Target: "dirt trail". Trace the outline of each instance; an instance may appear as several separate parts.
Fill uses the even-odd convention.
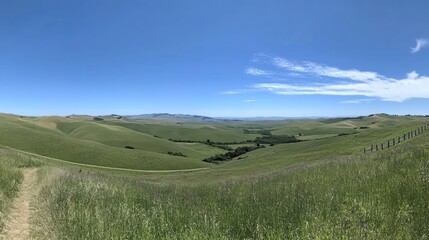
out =
[[[37,169],[24,169],[23,172],[24,178],[20,187],[17,198],[14,199],[13,205],[10,213],[6,221],[5,226],[5,239],[17,240],[26,239],[30,239],[30,218],[32,211],[30,204],[35,198],[37,191],[35,187],[37,179]]]

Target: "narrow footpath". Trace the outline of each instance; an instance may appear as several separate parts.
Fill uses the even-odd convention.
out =
[[[31,169],[23,169],[23,173],[24,177],[17,196],[14,200],[13,205],[5,224],[5,239],[12,240],[30,239],[30,233],[31,225],[30,218],[32,214],[31,203],[35,198],[37,193],[35,187],[37,179],[37,169],[33,168]]]

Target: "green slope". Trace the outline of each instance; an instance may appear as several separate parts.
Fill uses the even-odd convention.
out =
[[[390,118],[381,118],[377,117],[378,121],[379,127],[357,130],[355,126],[373,123],[375,119],[370,117],[365,119],[347,120],[335,123],[333,127],[331,122],[322,127],[326,132],[332,131],[333,132],[338,131],[337,124],[349,125],[349,128],[344,128],[345,133],[352,131],[356,134],[327,137],[322,139],[286,144],[282,144],[257,150],[242,156],[243,160],[234,161],[222,167],[230,169],[234,168],[245,169],[249,169],[256,171],[263,171],[272,170],[292,164],[307,161],[311,161],[331,158],[337,156],[353,154],[362,152],[364,147],[368,148],[372,144],[385,142],[389,139],[400,136],[407,132],[415,129],[427,123],[426,118],[408,118],[404,117]],[[304,123],[307,127],[309,123]]]
[[[58,124],[58,128],[65,133],[74,138],[89,140],[117,147],[131,146],[136,149],[159,153],[178,152],[185,154],[188,157],[197,160],[201,160],[212,155],[225,152],[221,149],[198,143],[188,144],[182,144],[173,142],[129,129],[124,127],[119,126],[102,124],[91,122],[82,122],[72,123],[62,122]]]
[[[132,150],[121,147],[115,147],[92,141],[73,138],[57,130],[39,126],[18,118],[2,115],[0,118],[0,144],[22,150],[42,155],[78,163],[91,164],[105,166],[136,169],[183,169],[204,167],[209,165],[201,161],[189,158],[179,157],[136,149]]]
[[[244,134],[243,129],[269,129],[274,134],[293,134],[304,133],[302,138],[309,141],[271,146],[247,153],[232,161],[218,166],[214,166],[212,170],[201,173],[194,173],[196,179],[203,177],[216,178],[233,175],[242,176],[262,173],[284,168],[297,163],[329,159],[335,156],[353,154],[362,152],[363,148],[375,143],[380,143],[392,137],[396,137],[427,123],[429,119],[422,117],[395,117],[384,115],[374,115],[369,117],[352,119],[320,119],[308,120],[240,122],[214,123],[210,125],[206,123],[176,124],[161,122],[152,122],[123,120],[93,121],[89,118],[82,119],[55,117],[29,118],[12,115],[0,115],[0,144],[50,157],[86,164],[147,170],[162,169],[168,170],[196,168],[211,166],[201,161],[203,158],[224,152],[220,149],[197,143],[177,143],[166,140],[169,138],[187,140],[207,140],[224,142],[239,141],[255,138],[259,134]],[[170,152],[183,152],[187,157],[172,156],[165,153]],[[126,145],[133,146],[135,150],[125,149]],[[342,133],[354,133],[349,135],[337,136]]]
[[[271,172],[281,171],[288,168],[307,163],[313,163],[333,160],[339,157],[357,154],[363,154],[363,147],[368,148],[372,144],[381,143],[415,129],[429,122],[429,118],[417,117],[388,117],[378,118],[379,122],[379,127],[358,130],[351,126],[347,129],[358,133],[341,136],[334,136],[313,140],[295,143],[280,144],[256,150],[240,156],[229,162],[212,167],[211,169],[203,172],[196,172],[185,176],[180,174],[162,176],[163,179],[180,179],[186,181],[195,181],[198,179],[203,179],[207,181],[215,181],[220,179],[243,178],[252,178],[258,175],[263,175]],[[374,118],[352,120],[354,125],[365,124],[369,124],[373,122]],[[329,124],[344,124],[340,122],[335,123],[328,123],[328,126],[323,126],[327,132],[330,129]],[[304,125],[308,126],[312,122],[305,122]],[[336,132],[336,126],[330,128]]]
[[[165,139],[185,140],[202,141],[210,140],[213,142],[239,142],[248,140],[252,140],[259,136],[258,134],[243,134],[243,127],[231,127],[226,124],[222,123],[200,124],[196,123],[180,124],[174,124],[162,122],[157,123],[140,121],[126,122],[113,122],[105,121],[102,123],[106,124],[122,126],[133,130],[152,135],[155,135]]]

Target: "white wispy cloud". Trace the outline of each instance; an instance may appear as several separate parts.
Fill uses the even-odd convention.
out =
[[[288,60],[284,58],[278,57],[274,57],[272,60],[272,64],[277,67],[286,70],[294,72],[312,74],[320,76],[335,78],[340,78],[347,79],[364,82],[369,81],[385,79],[387,78],[374,72],[366,71],[361,71],[354,69],[344,70],[333,67],[323,65],[312,62],[307,61],[301,62],[296,62]]]
[[[270,75],[271,73],[267,71],[251,67],[252,68],[248,68],[245,70],[245,74],[246,73],[250,75],[257,76],[263,76]]]
[[[244,100],[243,102],[247,103],[256,102],[256,100],[250,99],[248,100]]]
[[[367,99],[358,99],[348,100],[340,102],[340,103],[347,104],[353,104],[368,103],[373,101],[376,99],[365,98]]]
[[[236,91],[230,90],[232,91],[225,91],[221,92],[221,94],[228,95],[239,94],[243,92],[239,91]]]
[[[277,94],[288,95],[324,95],[347,96],[363,96],[371,98],[379,98],[385,101],[393,101],[400,102],[412,98],[429,98],[429,77],[425,76],[421,76],[414,71],[409,73],[402,79],[389,78],[374,72],[351,69],[345,70],[335,67],[326,66],[312,62],[297,62],[278,57],[273,57],[272,60],[273,65],[288,72],[297,72],[309,75],[313,81],[309,83],[299,84],[275,83],[261,83],[253,85],[253,88],[264,91],[269,91]],[[314,82],[314,76],[321,78],[325,77],[330,78],[332,83],[327,83],[322,81]]]
[[[415,47],[411,47],[411,53],[413,53],[413,54],[418,52],[423,48],[429,45],[429,40],[427,39],[416,39],[416,45]]]

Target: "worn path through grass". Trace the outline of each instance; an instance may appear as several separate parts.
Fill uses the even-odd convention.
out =
[[[37,179],[37,169],[32,168],[30,169],[24,169],[23,172],[24,177],[17,197],[14,201],[13,205],[5,224],[5,239],[30,239],[30,234],[31,224],[30,220],[32,213],[31,203],[35,198],[37,194],[37,188],[35,187]]]

